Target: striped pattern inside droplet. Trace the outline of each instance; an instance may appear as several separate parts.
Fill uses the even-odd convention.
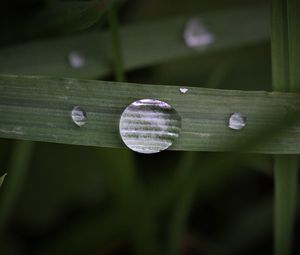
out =
[[[179,136],[181,128],[181,118],[174,108],[168,104],[162,101],[154,99],[143,99],[134,102],[127,107],[121,115],[119,127],[121,137],[126,146],[134,151],[147,154],[160,152],[170,147]]]

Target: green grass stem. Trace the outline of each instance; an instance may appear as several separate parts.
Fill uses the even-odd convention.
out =
[[[122,49],[122,45],[120,36],[118,20],[117,13],[115,7],[111,6],[108,11],[108,19],[110,27],[111,35],[111,39],[113,55],[114,68],[115,80],[121,82],[125,80],[124,66]]]
[[[300,40],[299,25],[300,20],[299,16],[300,8],[299,1],[295,0],[288,1],[284,0],[272,0],[272,58],[273,80],[273,89],[277,91],[288,92],[300,92],[300,74],[298,70],[300,61],[299,46]],[[275,156],[274,167],[275,196],[274,219],[274,253],[277,255],[283,255],[292,254],[293,238],[296,205],[297,201],[296,199],[298,180],[298,176],[299,160],[297,156],[288,156],[279,155]]]
[[[0,236],[3,232],[8,222],[15,205],[21,193],[22,188],[26,179],[27,172],[32,154],[34,143],[30,141],[16,141],[13,148],[9,165],[8,174],[5,182],[1,190],[0,207]]]

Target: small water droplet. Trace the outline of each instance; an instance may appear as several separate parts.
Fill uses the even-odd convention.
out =
[[[184,87],[179,89],[182,94],[186,94],[187,93],[189,89]]]
[[[86,59],[84,55],[84,54],[81,53],[76,51],[72,51],[69,53],[68,60],[69,58],[69,63],[71,67],[77,69],[83,67],[86,63]]]
[[[192,19],[188,20],[185,26],[183,37],[185,42],[188,47],[196,49],[202,49],[211,44],[215,41],[215,37],[207,28],[198,18],[190,18]]]
[[[75,106],[75,108],[74,106],[71,112],[71,117],[73,121],[76,125],[80,127],[86,124],[87,119],[87,115],[85,110],[79,106]]]
[[[236,113],[232,113],[229,119],[229,125],[228,123],[229,128],[237,130],[239,130],[245,127],[246,125],[246,118],[243,114],[239,112],[234,112]]]
[[[156,153],[168,149],[178,137],[181,129],[181,118],[174,108],[165,102],[154,99],[142,99],[134,102],[127,107],[123,112],[120,119],[119,128],[121,137],[126,146],[137,152],[147,154]]]

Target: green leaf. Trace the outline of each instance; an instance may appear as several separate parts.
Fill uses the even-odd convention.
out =
[[[283,91],[300,92],[300,75],[299,71],[300,57],[299,45],[300,41],[300,33],[299,29],[300,21],[299,15],[300,9],[300,2],[296,0],[287,1],[285,0],[273,0],[272,5],[272,58],[273,80],[273,89],[279,91]],[[298,173],[299,165],[299,157],[292,155],[284,156],[276,155],[274,163],[275,200],[274,235],[275,239],[274,248],[276,255],[288,254],[292,254],[293,237],[297,199]]]
[[[173,59],[222,50],[237,47],[260,43],[269,40],[269,19],[267,6],[263,5],[259,6],[208,13],[198,16],[201,20],[215,36],[216,40],[204,50],[200,51],[193,50],[185,46],[182,37],[184,26],[188,18],[184,17],[131,25],[126,26],[121,29],[120,34],[122,44],[125,69],[130,70],[156,64]],[[110,31],[94,32],[50,40],[44,41],[38,41],[16,46],[4,48],[0,49],[0,73],[8,74],[52,75],[55,76],[85,78],[94,78],[106,75],[111,73],[113,56],[110,35]],[[79,69],[75,69],[70,66],[68,60],[68,56],[71,51],[78,51],[86,56],[86,65]]]
[[[176,207],[170,221],[169,228],[169,232],[167,245],[166,250],[166,254],[175,255],[180,254],[180,240],[182,240],[183,234],[185,232],[188,219],[193,202],[194,202],[197,191],[197,187],[199,186],[199,182],[196,183],[198,184],[192,187],[190,186],[186,187],[177,198]],[[185,153],[183,156],[179,165],[182,168],[177,170],[177,172],[185,173],[183,174],[186,175],[192,170],[188,169],[196,166],[197,160],[196,153],[193,154],[189,153]],[[190,167],[187,169],[185,169],[186,165]]]
[[[1,187],[7,174],[6,173],[0,177],[0,187]]]
[[[112,82],[26,76],[0,76],[0,137],[60,143],[106,147],[123,147],[119,133],[119,119],[124,109],[132,102],[144,98],[153,98],[167,102],[174,107],[181,117],[182,125],[180,136],[171,149],[176,150],[209,151],[226,151],[236,149],[236,143],[243,144],[250,141],[264,143],[251,149],[251,151],[267,153],[300,153],[300,143],[299,124],[292,123],[298,119],[289,115],[300,107],[300,96],[292,93],[276,93],[237,91],[209,89],[190,87],[188,93],[182,94],[177,86],[165,86],[136,84]],[[228,122],[231,112],[243,112],[247,119],[247,126],[239,131],[228,128]],[[77,105],[81,106],[87,113],[87,124],[80,128],[73,123],[70,116],[71,109]],[[285,129],[291,124],[295,125],[284,133],[281,129],[284,125]],[[257,137],[261,130],[265,130],[262,137]],[[269,140],[273,135],[277,136]]]
[[[25,32],[35,36],[47,35],[56,34],[63,34],[77,31],[86,29],[95,24],[107,9],[108,5],[106,0],[100,1],[88,1],[82,2],[80,1],[56,2],[40,12],[29,20],[24,29]]]
[[[19,197],[26,178],[27,171],[29,167],[30,162],[34,146],[34,143],[27,141],[16,141],[14,145],[8,171],[10,177],[1,193],[0,202],[0,208],[1,206],[0,215],[0,235],[2,235],[9,221],[16,203]]]
[[[275,229],[274,227],[275,235],[275,254],[279,255],[284,254],[292,254],[293,234],[294,230],[296,210],[297,204],[297,197],[298,175],[299,161],[297,156],[291,155],[276,155],[274,165],[275,193]]]
[[[117,13],[114,7],[111,7],[108,12],[108,21],[110,25],[111,35],[111,40],[113,52],[114,68],[114,72],[116,81],[120,81],[121,82],[125,80],[124,64],[123,55],[122,45],[120,37],[119,27],[118,16],[117,18]]]

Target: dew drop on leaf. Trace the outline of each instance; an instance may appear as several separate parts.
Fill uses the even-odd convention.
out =
[[[186,94],[188,92],[188,88],[183,87],[179,89],[182,94]]]
[[[236,113],[232,113],[229,119],[229,123],[228,124],[229,128],[236,130],[239,130],[245,127],[246,125],[246,118],[243,114],[239,112],[234,112]]]
[[[71,117],[73,121],[76,125],[80,127],[86,124],[87,119],[87,115],[85,110],[79,106],[75,106],[75,108],[74,106],[71,112]]]
[[[120,134],[123,141],[127,147],[136,152],[147,154],[157,153],[166,149],[169,148],[178,137],[181,129],[181,118],[175,109],[167,103],[154,99],[141,99],[130,104],[123,112],[120,119],[119,128]]]
[[[183,36],[186,46],[192,48],[202,50],[200,49],[204,49],[215,41],[215,37],[201,21],[197,18],[192,18],[187,21],[187,22],[185,26]]]
[[[69,58],[69,63],[72,68],[77,69],[82,67],[86,64],[86,60],[85,56],[81,53],[76,51],[72,51],[69,53],[68,60]]]

